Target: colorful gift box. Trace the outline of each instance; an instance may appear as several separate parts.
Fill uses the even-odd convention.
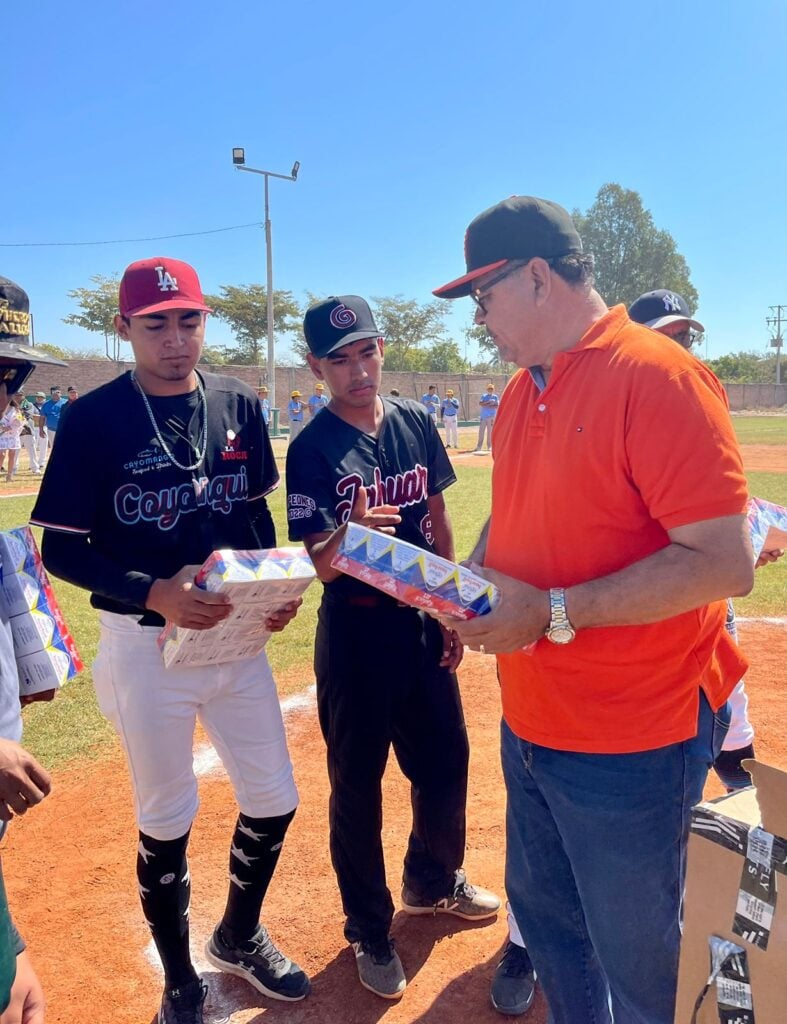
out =
[[[499,602],[499,592],[494,585],[466,568],[396,537],[349,522],[339,549],[332,562],[332,566],[388,594],[403,603],[421,608],[434,614],[443,614],[465,619],[487,614]]]
[[[11,530],[0,532],[0,593],[11,628],[22,696],[60,687],[85,667],[66,624],[45,570],[32,532],[29,527],[19,527]]]
[[[157,641],[166,667],[175,667],[220,664],[253,657],[260,653],[271,635],[265,625],[266,618],[300,596],[316,576],[314,568],[304,548],[280,548],[264,550],[220,550],[212,553],[194,576],[196,585],[208,591],[227,593],[231,598],[233,610],[229,617],[207,630],[193,630],[167,623]]]
[[[750,535],[755,559],[757,559],[763,550],[770,550],[787,548],[787,509],[774,503],[754,497],[750,499],[747,518],[750,530]]]

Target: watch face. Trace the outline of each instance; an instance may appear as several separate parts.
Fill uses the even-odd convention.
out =
[[[575,638],[575,631],[569,626],[556,626],[551,629],[548,634],[548,639],[554,643],[559,644],[568,644]]]

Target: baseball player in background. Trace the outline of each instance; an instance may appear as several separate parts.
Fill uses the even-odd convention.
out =
[[[494,385],[490,382],[486,387],[485,392],[479,400],[479,428],[476,451],[482,451],[485,437],[487,450],[491,451],[492,433],[499,405],[499,397],[496,393]]]
[[[437,414],[441,406],[441,402],[440,397],[437,391],[436,385],[429,385],[426,393],[422,395],[422,403],[426,408],[435,423],[437,419]]]
[[[472,921],[493,917],[500,905],[495,895],[469,885],[461,868],[464,855],[468,744],[455,672],[463,653],[454,636],[426,615],[330,567],[349,521],[387,532],[450,559],[454,554],[452,532],[442,493],[456,478],[430,415],[420,402],[379,397],[384,344],[366,301],[353,295],[330,298],[308,309],[304,323],[310,368],[330,388],[332,399],[316,425],[308,425],[287,452],[288,517],[290,538],[304,541],[324,586],[316,636],[315,659],[319,719],[326,742],[331,792],[329,814],[331,852],[346,915],[345,936],[353,946],[361,985],[386,999],[400,998],[407,981],[389,933],[394,907],[386,882],[381,833],[381,782],[391,747],[412,787],[413,823],[404,864],[402,910],[411,914],[449,913]]]
[[[457,426],[459,405],[459,401],[455,398],[453,389],[446,389],[446,397],[442,400],[440,408],[440,417],[445,429],[445,447],[458,449],[458,431]]]
[[[314,386],[314,391],[308,400],[308,407],[310,415],[310,421],[314,419],[329,403],[329,399],[325,394],[325,387],[322,382],[317,381]]]
[[[229,597],[194,587],[195,569],[216,548],[249,549],[275,547],[274,525],[264,497],[279,480],[255,391],[233,378],[197,372],[208,311],[196,272],[186,263],[162,257],[131,263],[121,280],[116,331],[134,350],[135,369],[84,396],[70,409],[51,454],[31,521],[44,528],[42,556],[49,571],[91,592],[91,604],[99,610],[101,634],[93,675],[100,708],[116,727],[129,763],[139,832],[137,874],[142,907],[164,967],[165,983],[158,1024],[201,1024],[207,987],[194,970],[189,951],[190,879],[186,855],[190,829],[198,804],[192,745],[196,719],[203,724],[228,772],[240,809],[230,846],[228,895],[224,914],[205,951],[213,967],[246,978],[259,992],[276,999],[299,1000],[309,992],[309,979],[273,942],[258,917],[298,800],[277,695],[266,655],[215,666],[165,669],[156,642],[165,620],[187,628],[209,629],[230,614]],[[267,622],[272,630],[281,630],[297,611],[298,600]],[[94,429],[120,415],[125,428],[118,435]],[[80,467],[80,487],[72,487],[74,466]]]
[[[304,424],[304,412],[307,404],[303,402],[301,393],[298,389],[291,392],[291,399],[288,404],[288,415],[290,430],[290,443],[294,440],[303,428]]]

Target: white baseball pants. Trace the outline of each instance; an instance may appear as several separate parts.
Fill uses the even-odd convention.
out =
[[[241,813],[257,818],[287,814],[297,806],[298,800],[276,688],[265,652],[254,658],[215,666],[165,669],[156,641],[161,627],[139,625],[137,616],[100,612],[100,638],[93,676],[100,709],[116,728],[128,759],[138,826],[141,832],[160,840],[173,840],[188,832],[198,808],[197,780],[194,772],[193,739],[197,718],[206,730],[230,778]]]

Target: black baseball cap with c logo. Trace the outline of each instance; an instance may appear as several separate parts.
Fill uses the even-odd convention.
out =
[[[332,296],[310,307],[305,314],[303,328],[305,337],[311,353],[317,358],[321,358],[346,345],[362,339],[381,336],[367,302],[358,295],[346,295],[342,296]]]

